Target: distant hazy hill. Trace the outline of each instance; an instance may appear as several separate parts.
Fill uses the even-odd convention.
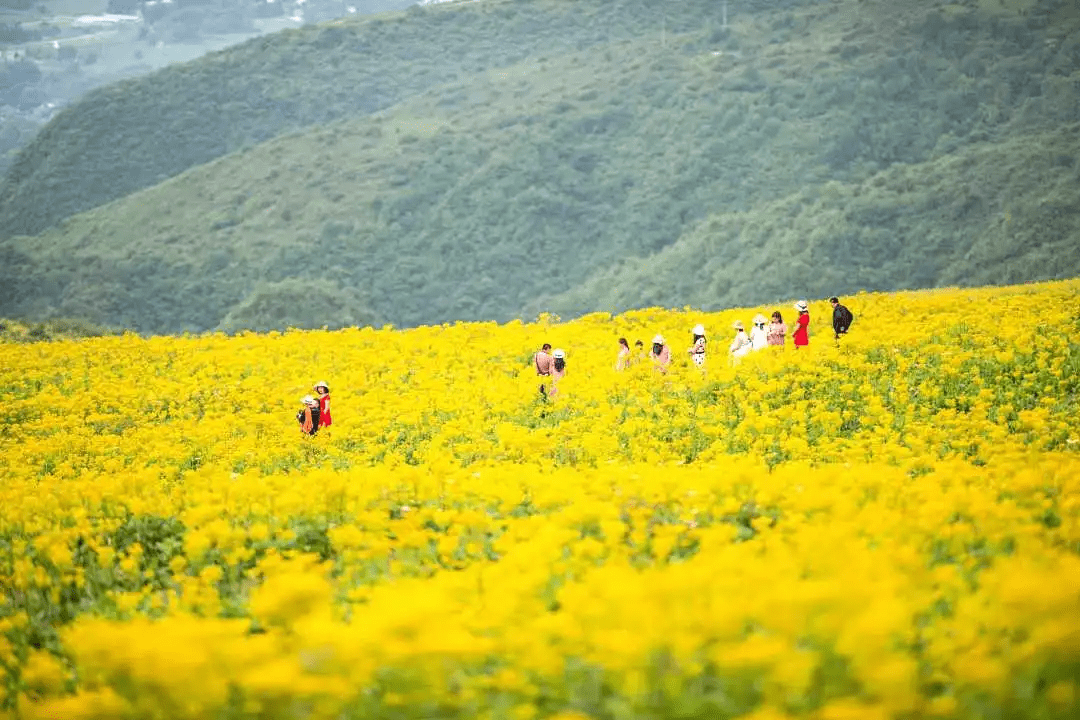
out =
[[[489,1],[415,8],[408,12],[335,21],[260,37],[186,64],[172,66],[146,76],[94,90],[62,112],[16,158],[0,190],[0,237],[37,233],[61,219],[157,183],[188,168],[295,129],[383,109],[429,88],[470,81],[490,70],[510,66],[530,56],[561,53],[651,31],[662,15],[660,8],[636,8],[625,18],[621,6],[633,7],[629,2]],[[685,27],[689,9],[679,8]]]
[[[0,201],[8,227],[34,228],[191,167],[177,177],[71,218],[41,235],[0,241],[0,316],[70,316],[152,332],[391,322],[399,325],[482,318],[505,319],[550,308],[564,314],[651,304],[717,306],[872,289],[1005,282],[1080,275],[1080,26],[1072,3],[995,3],[915,8],[886,1],[729,3],[729,28],[712,0],[649,3],[490,0],[419,8],[392,18],[284,33],[154,76],[159,81],[116,86],[64,113],[20,159]]]

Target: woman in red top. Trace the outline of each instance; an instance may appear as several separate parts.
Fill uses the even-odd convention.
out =
[[[793,334],[794,344],[797,348],[803,346],[807,346],[809,338],[808,333],[808,328],[810,320],[808,309],[808,305],[805,300],[801,300],[793,306],[799,313],[796,323],[796,328]]]
[[[328,427],[332,424],[332,420],[330,410],[330,397],[328,384],[324,381],[320,381],[313,387],[318,397],[319,411],[319,427],[324,428]]]

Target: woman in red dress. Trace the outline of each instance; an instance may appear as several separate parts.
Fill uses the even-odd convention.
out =
[[[330,393],[328,385],[325,381],[320,381],[313,387],[318,397],[319,409],[319,428],[327,428],[332,424],[332,420],[330,410]]]
[[[796,328],[793,334],[794,344],[797,348],[803,346],[807,346],[809,338],[808,333],[808,328],[810,320],[807,301],[801,300],[793,306],[799,313],[796,323]]]

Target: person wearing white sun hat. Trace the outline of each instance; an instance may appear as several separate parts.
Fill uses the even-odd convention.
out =
[[[756,351],[765,348],[768,343],[766,327],[767,319],[765,316],[759,313],[752,320],[753,326],[749,334],[751,343],[752,350]]]
[[[319,428],[319,403],[312,395],[305,395],[301,400],[303,406],[296,416],[301,428],[303,434],[311,436],[316,434]]]
[[[692,345],[688,350],[694,363],[698,367],[704,367],[706,354],[706,343],[705,330],[703,325],[699,323],[692,328],[693,341]]]
[[[556,349],[552,354],[552,367],[550,389],[548,395],[553,399],[558,393],[558,383],[566,374],[566,352],[562,349]]]
[[[733,323],[733,327],[736,331],[736,335],[729,347],[729,352],[733,361],[737,362],[738,358],[745,356],[751,349],[751,342],[746,332],[742,321],[738,320]]]
[[[670,349],[664,338],[661,334],[656,334],[653,339],[650,356],[658,370],[665,372],[670,364],[671,360]]]
[[[796,349],[803,346],[807,346],[809,341],[808,326],[809,328],[810,318],[808,310],[808,304],[806,300],[801,300],[793,306],[799,313],[796,323],[796,328],[792,335]]]
[[[330,412],[330,392],[328,384],[325,380],[320,380],[315,384],[313,388],[316,394],[319,407],[319,428],[327,428],[332,424],[332,420]]]

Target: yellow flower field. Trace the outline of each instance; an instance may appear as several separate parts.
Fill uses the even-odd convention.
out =
[[[1017,287],[859,295],[846,300],[856,317],[851,336],[834,346],[826,301],[811,302],[811,347],[766,349],[731,365],[725,356],[732,322],[772,307],[713,313],[653,310],[524,324],[471,323],[422,328],[147,339],[131,336],[0,347],[0,587],[0,718],[80,718],[673,719],[1076,718],[1080,711],[1080,280]],[[648,341],[659,331],[671,341],[675,363],[666,375],[642,361],[621,372],[614,370],[618,336]],[[539,399],[530,355],[545,340],[567,351],[569,371],[553,401]],[[331,385],[334,425],[314,438],[301,437],[294,414],[319,378]],[[699,321],[710,331],[705,372],[689,363],[690,328]]]

